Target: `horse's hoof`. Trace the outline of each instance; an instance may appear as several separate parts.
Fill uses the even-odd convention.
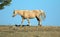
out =
[[[16,27],[20,27],[20,25],[17,25],[15,24]]]
[[[40,26],[42,26],[41,24]]]
[[[29,26],[31,25],[26,25]]]
[[[43,25],[37,25],[41,27]]]

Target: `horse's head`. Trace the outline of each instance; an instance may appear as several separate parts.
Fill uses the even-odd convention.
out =
[[[15,17],[17,15],[17,11],[16,10],[13,12],[13,16],[11,17]]]
[[[18,14],[22,16],[23,16],[23,10],[16,10],[13,12],[13,16],[11,17],[14,17]]]

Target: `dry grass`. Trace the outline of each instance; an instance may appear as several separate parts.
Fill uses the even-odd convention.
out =
[[[0,37],[60,37],[60,27],[45,26],[42,27],[38,26],[32,26],[28,27],[30,26],[20,27],[7,26],[0,26]]]

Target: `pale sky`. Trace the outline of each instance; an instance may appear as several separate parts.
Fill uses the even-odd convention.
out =
[[[46,14],[46,18],[43,22],[42,20],[42,25],[44,26],[48,25],[46,26],[60,26],[60,0],[12,0],[11,4],[9,4],[11,5],[6,7],[2,10],[0,10],[0,25],[10,25],[19,24],[17,25],[21,24],[21,18],[22,20],[21,16],[18,15],[15,17],[14,18],[12,17],[14,9],[15,10],[37,10],[35,9],[40,10],[44,10]],[[34,19],[30,19],[30,20],[31,25],[35,26],[34,25],[36,26],[38,23],[35,17]],[[25,20],[23,24],[26,25],[27,24],[27,20]]]

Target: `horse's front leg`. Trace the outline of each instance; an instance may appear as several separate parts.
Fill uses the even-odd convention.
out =
[[[21,25],[22,27],[24,20],[24,18],[22,18]]]
[[[30,21],[28,17],[27,19],[29,27],[30,25]]]

